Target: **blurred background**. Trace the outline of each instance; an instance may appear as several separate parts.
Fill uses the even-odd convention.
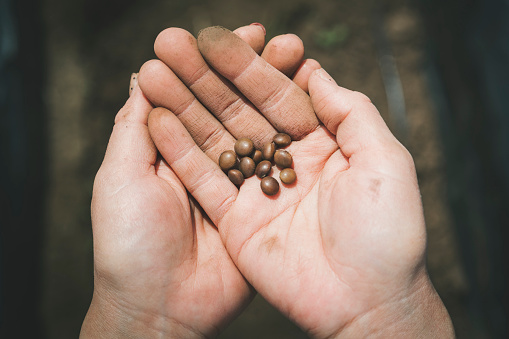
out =
[[[159,31],[171,26],[181,27],[195,34],[204,27],[217,24],[232,29],[255,22],[261,22],[267,29],[267,40],[279,34],[294,33],[301,37],[306,48],[306,57],[317,59],[341,85],[368,94],[392,130],[411,152],[416,164],[428,228],[428,264],[431,277],[451,315],[459,338],[508,338],[508,308],[507,266],[509,166],[509,5],[506,0],[385,0],[314,0],[251,1],[217,0],[213,1],[97,0],[0,0],[0,338],[76,338],[92,296],[93,269],[90,203],[94,177],[103,157],[115,114],[127,98],[130,74],[137,71],[145,60],[154,58],[153,42]],[[303,333],[258,296],[247,310],[219,337],[226,338],[306,338]]]

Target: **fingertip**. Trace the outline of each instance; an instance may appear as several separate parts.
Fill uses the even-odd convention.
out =
[[[309,93],[309,85],[308,87],[309,80],[314,71],[320,69],[321,67],[320,63],[313,59],[306,59],[301,63],[299,67],[295,72],[292,79],[297,85],[307,93]]]
[[[258,55],[252,49],[252,48],[235,34],[223,27],[219,26],[214,26],[203,29],[199,34],[198,39],[198,48],[204,59],[214,68],[224,76],[231,80],[238,76]]]
[[[309,75],[315,71],[321,69],[322,67],[320,63],[317,60],[309,58],[304,60],[303,61],[296,72],[296,73],[305,70],[309,70]]]
[[[130,97],[135,87],[137,87],[138,81],[138,73],[132,73],[131,75],[129,89],[129,95]]]
[[[338,86],[334,79],[322,68],[320,68],[312,71],[309,77],[308,84],[308,90],[313,106],[318,105],[318,108],[314,107],[317,114],[321,107],[320,106],[323,102],[325,97],[332,99],[336,97],[333,94],[334,91],[341,89],[348,91],[350,91],[339,86]]]
[[[304,56],[304,46],[302,40],[294,34],[286,34],[284,35],[280,35],[275,37],[268,42],[261,56],[269,63],[287,76],[291,76],[300,65]]]
[[[116,124],[124,120],[129,121],[133,121],[140,122],[144,124],[148,123],[147,122],[148,114],[152,106],[151,102],[146,98],[140,87],[138,82],[139,77],[139,73],[132,73],[131,78],[129,90],[129,97],[125,104],[119,111],[116,115],[114,120]]]
[[[160,59],[162,54],[163,56],[169,50],[178,50],[178,47],[176,45],[184,43],[187,44],[190,42],[195,42],[196,40],[192,34],[184,29],[176,27],[171,27],[164,30],[158,34],[154,43],[154,50],[156,54]]]
[[[287,34],[279,35],[273,38],[269,41],[268,45],[271,44],[270,48],[275,51],[280,50],[285,51],[289,51],[302,57],[304,54],[304,46],[303,42],[297,35],[289,33]]]
[[[271,41],[274,41],[281,49],[291,51],[295,54],[297,54],[303,57],[304,53],[304,45],[302,39],[298,36],[289,32],[288,34],[284,34],[279,36],[274,37]]]
[[[163,115],[168,113],[169,112],[167,109],[160,107],[154,107],[150,112],[148,118],[148,122],[149,130],[159,122],[161,121]]]
[[[221,26],[213,26],[202,29],[198,34],[198,38],[197,38],[199,46],[207,47],[221,41],[226,37],[230,35],[232,32],[226,28]]]
[[[152,59],[145,62],[141,67],[138,76],[138,84],[144,92],[148,88],[151,82],[156,79],[157,75],[162,69],[167,67],[161,61],[156,59]]]
[[[196,38],[192,34],[184,29],[172,27],[167,29],[160,33],[156,40],[154,49],[157,56],[160,60],[175,72],[183,72],[186,74],[196,72],[196,69],[202,66],[204,62],[198,50]]]
[[[332,84],[337,86],[337,84],[330,74],[320,67],[320,68],[313,70],[310,77],[310,80],[313,79],[313,82],[319,84],[323,82],[323,84]]]
[[[258,54],[262,53],[264,49],[265,43],[265,31],[264,27],[260,24],[251,24],[251,25],[240,27],[233,31],[233,32],[249,45],[250,45],[253,50]]]
[[[142,66],[138,78],[138,84],[142,91],[155,106],[162,106],[167,107],[182,91],[183,86],[178,78],[165,63],[156,59],[145,62]],[[175,97],[171,95],[175,93]]]
[[[313,71],[310,76],[308,84],[309,88],[309,93],[313,107],[318,117],[330,132],[336,135],[339,124],[352,109],[351,100],[349,100],[349,90],[338,86],[332,77],[322,68]]]
[[[165,39],[168,34],[168,32],[173,28],[166,28],[158,34],[154,42],[154,52],[156,52],[158,48]]]
[[[192,34],[185,30],[177,28],[171,28],[162,32],[158,38],[155,45],[156,55],[174,74],[178,76],[183,83],[189,87],[191,86],[199,79],[208,72],[209,68],[198,48],[198,43]],[[263,41],[262,46],[263,49]]]
[[[259,28],[257,29],[261,29],[261,32],[262,30],[264,36],[266,35],[266,31],[265,27],[260,23],[256,22],[255,23],[251,23],[250,26],[254,26]]]

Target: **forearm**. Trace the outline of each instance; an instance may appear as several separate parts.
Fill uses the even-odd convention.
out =
[[[449,315],[443,303],[426,275],[413,291],[391,303],[383,305],[357,318],[349,325],[336,334],[335,338],[445,338],[455,338],[454,329]]]
[[[189,328],[173,320],[153,315],[133,315],[121,311],[115,306],[101,298],[94,296],[93,300],[82,325],[80,335],[80,339],[95,338],[203,338],[205,337]]]

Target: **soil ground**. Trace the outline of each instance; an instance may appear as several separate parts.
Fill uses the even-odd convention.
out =
[[[89,209],[94,176],[101,163],[115,114],[126,99],[130,74],[138,70],[144,61],[153,58],[152,44],[159,31],[171,26],[181,27],[195,34],[202,28],[212,25],[221,25],[231,29],[254,22],[260,22],[266,27],[268,38],[285,33],[295,33],[301,37],[306,47],[306,57],[317,59],[342,86],[364,92],[372,99],[389,125],[411,151],[416,164],[429,234],[429,271],[435,285],[452,315],[459,337],[475,338],[465,313],[465,297],[468,288],[458,257],[457,246],[445,195],[444,157],[438,133],[436,112],[429,94],[426,71],[427,60],[426,47],[427,41],[419,11],[409,1],[389,0],[382,7],[374,0],[329,0],[239,1],[227,0],[205,1],[192,0],[188,1],[84,1],[43,0],[47,73],[45,95],[48,114],[49,157],[48,190],[46,194],[42,300],[41,311],[47,336],[51,338],[76,338],[92,295],[92,241]],[[222,334],[221,338],[305,338],[304,334],[265,302],[261,297],[257,297],[244,314]],[[407,130],[400,130],[390,111],[378,57],[387,52],[392,52],[403,89]]]

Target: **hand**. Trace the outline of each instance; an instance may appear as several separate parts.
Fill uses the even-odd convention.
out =
[[[215,224],[230,256],[244,276],[267,300],[314,337],[452,337],[453,331],[448,314],[429,280],[425,265],[426,234],[420,197],[412,158],[390,132],[376,109],[364,95],[340,87],[322,70],[315,71],[308,81],[310,97],[286,77],[269,65],[233,34],[221,28],[210,28],[202,31],[198,39],[199,49],[209,64],[235,86],[221,96],[209,97],[206,93],[206,77],[199,77],[200,88],[191,82],[188,86],[200,100],[223,122],[224,127],[218,126],[214,131],[194,130],[177,118],[179,105],[161,95],[160,86],[150,82],[157,76],[149,69],[142,70],[140,80],[143,90],[151,100],[170,109],[156,108],[149,116],[149,130],[157,147],[177,176]],[[238,191],[216,164],[217,155],[230,148],[235,137],[247,136],[259,142],[267,141],[276,130],[288,132],[296,141],[288,148],[294,159],[294,166],[298,179],[292,186],[283,188],[274,198],[261,193],[257,177],[248,178]],[[222,120],[223,112],[216,107],[232,107],[220,101],[239,90],[259,111],[260,115],[242,114],[250,105],[242,98],[243,107],[236,107],[234,118]],[[206,110],[200,110],[196,115],[205,121],[213,118]],[[180,65],[165,60],[175,73]]]
[[[157,337],[164,335],[189,338],[215,335],[247,305],[254,293],[231,260],[223,245],[216,228],[201,208],[188,193],[175,173],[159,155],[149,135],[147,120],[152,107],[139,87],[135,87],[130,98],[117,116],[104,161],[95,179],[92,206],[92,218],[94,242],[95,287],[93,299],[82,328],[81,337]],[[239,28],[236,32],[258,52],[264,48],[264,32],[257,25]],[[296,58],[276,53],[278,57],[270,59],[282,70],[298,66]],[[198,49],[180,50],[182,59],[202,61]],[[173,75],[172,91],[179,89],[179,94],[185,95],[185,86]],[[302,57],[302,45],[289,44],[288,49],[296,55]],[[196,45],[196,40],[186,32],[187,42]],[[277,49],[274,43],[269,43],[264,51]],[[163,32],[158,41],[164,38],[167,32]]]

